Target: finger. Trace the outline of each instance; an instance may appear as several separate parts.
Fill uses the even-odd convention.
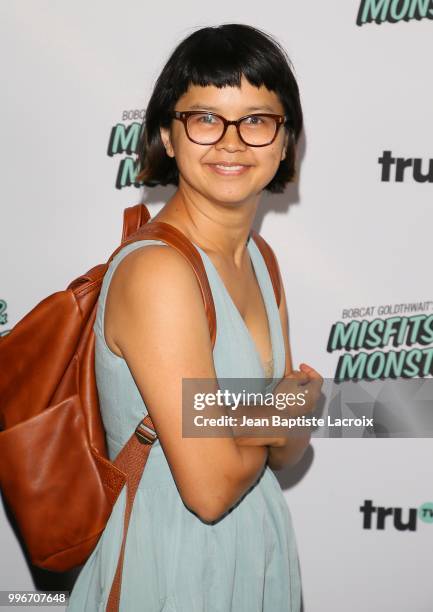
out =
[[[307,372],[303,372],[298,370],[294,370],[293,373],[293,377],[298,379],[301,380],[307,380],[309,379],[309,375]]]
[[[305,372],[310,378],[319,380],[321,379],[323,380],[322,376],[319,373],[319,372],[310,366],[304,363],[301,363],[299,367],[302,368],[302,372]]]
[[[301,376],[297,377],[298,386],[304,386],[310,383],[310,378],[307,376]]]
[[[299,384],[304,384],[308,382],[309,380],[308,374],[304,373],[301,372],[297,370],[293,370],[291,373],[286,376],[286,378],[291,379],[295,379],[297,380]]]

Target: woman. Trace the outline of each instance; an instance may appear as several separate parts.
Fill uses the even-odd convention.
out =
[[[198,30],[177,46],[158,79],[148,105],[140,150],[141,175],[145,185],[176,184],[178,189],[155,218],[181,230],[197,247],[204,263],[216,307],[217,335],[213,351],[201,294],[191,267],[176,250],[155,239],[124,246],[111,263],[100,294],[96,323],[96,378],[110,456],[113,460],[146,412],[150,414],[159,438],[154,443],[135,498],[125,551],[120,608],[126,612],[299,612],[301,596],[299,565],[290,514],[278,481],[270,470],[298,462],[309,442],[309,436],[248,438],[182,438],[182,379],[253,378],[260,381],[263,389],[278,391],[285,377],[320,383],[321,377],[313,368],[301,363],[302,372],[293,372],[287,330],[287,314],[284,290],[279,310],[264,259],[249,235],[262,191],[281,192],[294,175],[295,145],[302,127],[302,114],[297,85],[282,48],[266,34],[246,25],[230,24]],[[69,611],[104,611],[117,563],[122,534],[125,497],[123,490],[96,548],[81,571],[70,597]]]

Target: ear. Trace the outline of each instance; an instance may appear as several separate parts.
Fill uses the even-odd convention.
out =
[[[280,161],[284,160],[286,156],[287,152],[288,145],[289,141],[289,134],[287,130],[286,130],[285,134],[283,147]]]
[[[174,152],[173,147],[171,141],[171,137],[169,128],[161,127],[160,126],[160,131],[161,139],[166,150],[167,155],[170,157],[174,157]]]

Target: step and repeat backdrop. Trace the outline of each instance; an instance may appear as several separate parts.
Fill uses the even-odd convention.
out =
[[[173,193],[173,188],[144,188],[135,182],[135,151],[144,113],[154,82],[174,46],[196,28],[230,22],[247,23],[269,32],[281,42],[292,60],[301,95],[306,125],[298,146],[298,180],[281,195],[264,194],[253,226],[270,242],[279,259],[288,303],[290,338],[295,369],[303,361],[315,367],[330,383],[377,380],[390,385],[397,376],[416,383],[409,393],[388,393],[388,418],[394,409],[409,422],[419,406],[424,417],[431,415],[427,383],[433,372],[433,286],[431,275],[433,212],[433,86],[431,63],[433,48],[433,0],[380,0],[239,2],[151,4],[142,1],[65,3],[18,1],[1,5],[2,129],[0,332],[2,336],[44,297],[67,286],[70,281],[107,258],[120,242],[123,208],[144,201],[153,216]],[[346,435],[328,430],[314,438],[299,465],[277,472],[295,526],[303,584],[304,612],[427,612],[433,610],[432,552],[433,548],[433,434],[414,424],[399,435],[380,435],[380,429],[365,428],[360,435]],[[31,566],[5,502],[0,505],[0,590],[70,590],[79,569],[58,576]],[[350,407],[332,390],[334,414],[345,414]]]

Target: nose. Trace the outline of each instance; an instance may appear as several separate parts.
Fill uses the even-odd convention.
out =
[[[247,145],[243,143],[239,136],[235,124],[227,125],[227,128],[223,137],[215,146],[218,150],[223,149],[230,151],[245,150]]]

